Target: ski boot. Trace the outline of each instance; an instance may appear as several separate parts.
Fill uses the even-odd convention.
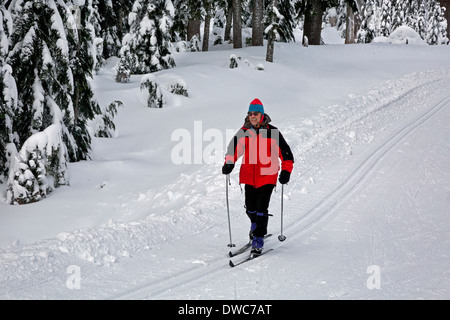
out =
[[[251,253],[253,256],[257,256],[261,255],[263,248],[264,242],[264,238],[262,237],[258,237],[254,236],[252,242],[252,248]]]

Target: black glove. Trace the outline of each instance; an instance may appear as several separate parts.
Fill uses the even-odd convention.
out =
[[[282,170],[279,176],[279,181],[281,184],[285,184],[289,182],[290,178],[290,172],[285,170]]]
[[[234,168],[235,164],[233,163],[227,163],[223,165],[222,169],[222,173],[226,175],[226,174],[230,174]]]

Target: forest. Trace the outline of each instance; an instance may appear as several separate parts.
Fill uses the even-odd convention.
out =
[[[0,0],[0,114],[0,183],[7,183],[6,201],[11,204],[24,204],[39,201],[59,186],[70,185],[67,170],[67,163],[90,160],[92,137],[108,138],[114,135],[114,116],[123,102],[114,100],[108,105],[99,105],[90,81],[110,57],[119,57],[115,78],[117,82],[128,82],[130,75],[144,75],[176,67],[172,52],[208,51],[211,46],[230,43],[237,49],[246,46],[267,46],[267,61],[274,61],[273,42],[295,42],[293,31],[297,29],[303,30],[302,45],[323,45],[321,31],[325,24],[337,28],[346,44],[370,43],[378,37],[387,37],[400,26],[410,26],[428,45],[449,45],[448,14],[449,1],[419,0],[400,1],[370,0],[365,1],[339,0],[121,0],[81,0],[77,1],[55,0]],[[159,95],[149,76],[148,85],[152,95]],[[242,39],[242,30],[251,30],[252,37]]]

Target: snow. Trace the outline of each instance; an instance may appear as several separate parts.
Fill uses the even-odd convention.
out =
[[[338,30],[335,28],[328,27],[323,29],[321,36],[325,44],[343,44],[345,43],[345,39],[341,38],[341,37]],[[301,39],[301,35],[299,35],[300,40]]]
[[[114,99],[124,102],[116,117],[117,137],[110,139],[93,138],[92,161],[68,164],[70,186],[58,188],[40,202],[16,207],[0,202],[0,299],[380,299],[450,299],[449,253],[450,249],[450,128],[447,123],[450,116],[450,46],[395,45],[384,43],[345,45],[325,41],[326,45],[304,47],[299,43],[275,43],[274,63],[265,62],[265,47],[251,47],[233,50],[232,45],[210,46],[210,52],[173,53],[177,67],[152,74],[162,83],[175,79],[188,87],[188,97],[169,94],[163,109],[146,107],[146,95],[140,90],[141,76],[132,76],[129,83],[114,82],[115,57],[94,77],[93,84],[100,105],[109,105]],[[271,199],[269,231],[275,235],[267,240],[266,247],[276,249],[261,258],[232,269],[228,265],[229,238],[225,194],[225,177],[221,173],[224,152],[232,134],[242,125],[249,103],[258,97],[291,147],[296,159],[290,183],[284,187],[284,242],[279,242],[281,190],[279,185]],[[249,225],[243,206],[244,198],[238,183],[238,164],[231,175],[229,192],[232,241],[238,246],[247,241]],[[248,62],[234,69],[228,68],[231,53]],[[173,149],[187,152],[180,161],[173,157]],[[5,185],[0,185],[1,195],[5,194]],[[264,65],[263,71],[251,66]]]
[[[168,12],[170,16],[175,16],[175,9],[173,4],[172,1],[166,0],[165,3],[165,8]]]
[[[389,37],[389,42],[395,44],[402,44],[406,43],[409,44],[426,45],[426,43],[415,30],[410,27],[404,25],[399,27],[392,32]]]
[[[69,48],[68,43],[66,37],[66,33],[64,29],[64,24],[62,19],[60,15],[59,14],[58,9],[54,1],[49,1],[48,5],[50,9],[52,9],[54,13],[51,18],[52,24],[52,29],[53,29],[58,32],[57,33],[59,37],[57,41],[57,45],[59,49],[61,49],[62,54],[66,56],[70,55],[69,54]]]
[[[423,45],[427,45],[426,41],[422,39],[418,33],[415,30],[408,26],[404,25],[399,27],[392,32],[388,37],[376,37],[373,42],[385,42],[393,44],[408,44]]]

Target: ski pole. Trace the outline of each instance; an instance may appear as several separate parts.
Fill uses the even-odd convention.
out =
[[[286,236],[283,235],[283,200],[284,186],[282,183],[281,188],[282,186],[281,199],[281,233],[278,237],[279,241],[282,242],[286,240]]]
[[[226,199],[228,218],[228,222],[229,232],[230,242],[228,245],[228,247],[235,247],[235,243],[234,245],[232,241],[231,226],[230,213],[229,208],[228,191],[228,185],[230,182],[230,178],[228,173],[226,176]]]

